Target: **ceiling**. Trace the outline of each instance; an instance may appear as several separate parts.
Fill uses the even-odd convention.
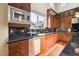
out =
[[[78,7],[79,7],[79,3],[57,3],[53,4],[55,5],[55,11],[59,13],[60,12],[61,12],[71,9]]]
[[[35,11],[39,12],[45,15],[47,15],[47,9],[51,8],[57,12],[57,13],[61,12],[74,8],[79,7],[79,3],[31,3],[31,9]]]

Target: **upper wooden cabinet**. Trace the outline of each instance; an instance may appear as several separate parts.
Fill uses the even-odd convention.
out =
[[[57,19],[56,16],[48,15],[47,22],[49,23],[47,23],[49,28],[60,28],[60,19]]]
[[[51,21],[52,25],[52,28],[59,28],[59,21],[60,23],[59,19],[57,19],[54,15],[52,18],[52,23]]]
[[[79,12],[79,7],[75,8],[59,13],[56,13],[54,10],[50,9],[47,10],[47,24],[49,28],[72,28],[72,26],[71,21],[74,16],[75,18],[75,12]]]
[[[31,8],[31,4],[29,3],[8,3],[8,5],[21,9],[25,11],[29,11],[30,13]]]
[[[54,10],[50,9],[47,9],[47,24],[48,28],[59,28],[60,26],[60,19],[59,19],[57,14]]]
[[[75,14],[75,12],[79,12],[79,7],[71,9],[70,9],[60,13],[59,12],[60,16],[61,17],[70,16],[74,16]]]
[[[72,21],[72,16],[65,16],[67,17],[62,17],[61,20],[61,28],[72,28],[72,26],[71,19]]]
[[[48,20],[47,18],[48,22],[48,27],[51,28],[72,28],[72,22],[71,24],[72,16],[66,16],[59,18],[55,17],[57,16],[48,15]]]
[[[47,15],[51,15],[55,16],[57,13],[53,10],[50,8],[51,9],[47,9]]]

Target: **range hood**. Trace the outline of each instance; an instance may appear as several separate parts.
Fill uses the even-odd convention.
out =
[[[74,24],[79,23],[79,18],[73,18],[72,20],[72,24]]]
[[[73,18],[72,21],[72,32],[79,32],[79,18]]]

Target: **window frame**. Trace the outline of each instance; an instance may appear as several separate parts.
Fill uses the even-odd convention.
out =
[[[36,24],[38,29],[39,23],[38,25],[39,20],[39,16],[40,16],[44,17],[43,23],[45,21],[45,15],[42,14],[36,11],[32,10],[31,9],[31,13],[33,13],[37,15],[37,17]],[[31,20],[33,18],[30,18],[30,22]],[[34,22],[34,24],[35,24],[35,23]],[[43,25],[43,27],[44,27],[44,26]]]

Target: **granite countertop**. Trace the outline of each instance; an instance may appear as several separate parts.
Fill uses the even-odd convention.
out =
[[[11,38],[10,37],[8,43],[19,41],[24,40],[28,40],[32,39],[43,36],[53,34],[59,33],[63,33],[64,32],[52,32],[50,33],[43,33],[32,36],[27,36],[21,37],[17,38],[19,37],[13,39]],[[69,32],[66,32],[65,35],[67,33]],[[67,34],[67,35],[68,35],[69,34]]]
[[[20,38],[10,39],[9,39],[8,43],[16,42],[19,41],[24,40],[28,40],[32,39],[43,36],[53,34],[57,33],[56,32],[53,32],[49,33],[45,33],[39,34],[32,36],[23,36],[25,37],[18,39]]]

